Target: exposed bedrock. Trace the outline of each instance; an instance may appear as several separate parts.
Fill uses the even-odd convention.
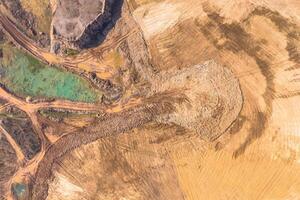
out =
[[[95,44],[99,38],[99,34],[101,35],[107,25],[112,19],[112,9],[113,9],[115,0],[57,0],[57,1],[53,15],[52,26],[52,39],[51,50],[55,52],[59,50],[62,46],[66,48],[80,49],[89,47],[91,44]]]

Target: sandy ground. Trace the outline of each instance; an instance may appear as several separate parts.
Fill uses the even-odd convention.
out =
[[[256,0],[241,1],[233,0],[202,1],[198,0],[162,0],[158,1],[130,0],[129,4],[134,17],[142,29],[155,66],[160,71],[188,68],[212,59],[229,68],[239,80],[244,102],[242,110],[232,128],[214,142],[205,142],[195,133],[172,126],[157,126],[144,127],[123,136],[100,141],[78,149],[64,159],[57,167],[57,174],[50,186],[48,200],[64,199],[188,199],[192,200],[205,199],[217,200],[222,199],[226,200],[279,199],[300,199],[300,138],[299,125],[300,115],[298,109],[299,95],[299,65],[300,3],[296,0],[287,0],[283,1],[271,0],[260,1]],[[67,185],[67,197],[59,197],[63,190],[61,185]]]

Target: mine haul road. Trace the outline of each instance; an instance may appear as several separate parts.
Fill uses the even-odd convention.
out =
[[[51,53],[35,44],[35,42],[29,38],[17,28],[15,24],[6,16],[2,13],[0,13],[0,23],[6,33],[10,36],[14,43],[24,49],[31,54],[43,62],[52,65],[62,66],[67,69],[76,72],[80,74],[85,71],[90,72],[96,73],[101,79],[108,79],[114,76],[117,72],[116,68],[110,65],[105,63],[101,58],[101,53],[98,58],[98,56],[93,55],[93,51],[98,50],[96,51],[102,52],[106,51],[117,45],[129,35],[126,35],[115,42],[103,47],[81,53],[76,56],[70,56],[64,57]]]
[[[13,194],[11,189],[14,183],[24,183],[29,184],[33,179],[35,183],[33,186],[32,199],[41,200],[46,198],[48,187],[47,180],[51,175],[51,169],[54,162],[68,152],[84,144],[90,143],[101,138],[107,137],[125,132],[154,120],[157,115],[172,112],[175,107],[171,106],[175,103],[181,103],[187,100],[181,95],[174,95],[172,99],[169,94],[159,94],[146,99],[133,99],[122,105],[106,106],[94,104],[80,103],[65,101],[61,100],[57,101],[30,103],[16,97],[8,92],[4,88],[0,87],[0,98],[6,101],[11,105],[15,106],[25,112],[31,120],[34,130],[41,141],[41,151],[30,160],[24,160],[23,156],[18,145],[7,135],[9,135],[0,123],[0,132],[7,136],[12,147],[15,151],[21,161],[20,166],[18,170],[7,184],[6,188],[7,192],[6,199],[13,200]],[[95,112],[101,112],[106,114],[104,118],[98,121],[91,126],[83,128],[75,132],[63,135],[54,142],[50,142],[44,133],[38,119],[38,110],[52,108],[80,111]]]
[[[13,183],[22,183],[29,184],[33,181],[35,181],[31,198],[39,200],[45,199],[48,187],[46,180],[51,176],[51,168],[56,159],[73,149],[83,144],[87,144],[101,138],[122,133],[136,127],[153,120],[158,113],[163,113],[170,112],[173,101],[183,101],[180,95],[170,99],[170,95],[161,103],[161,98],[165,98],[167,95],[156,95],[147,99],[133,98],[125,102],[108,105],[100,104],[93,104],[78,102],[74,102],[63,100],[57,100],[45,102],[28,102],[15,96],[8,91],[2,84],[0,87],[0,98],[8,102],[8,105],[12,105],[25,112],[31,120],[33,128],[41,141],[41,151],[34,156],[31,160],[26,160],[20,148],[4,127],[0,123],[0,131],[8,140],[17,155],[19,163],[19,168],[14,175],[6,185],[6,199],[10,200],[14,200],[12,189]],[[116,73],[114,68],[104,64],[99,59],[85,53],[79,55],[74,57],[61,57],[51,53],[39,47],[16,27],[10,19],[2,13],[0,13],[0,22],[5,32],[12,40],[17,45],[24,49],[31,54],[44,63],[57,65],[78,73],[82,73],[82,66],[90,71],[101,75],[99,78],[108,79]],[[50,109],[48,108],[88,112],[99,112],[108,116],[96,123],[95,126],[84,128],[76,132],[63,135],[54,142],[51,142],[44,133],[38,118],[38,112],[43,109]],[[111,48],[110,46],[105,46],[103,50]],[[117,43],[127,37],[128,35],[117,41]],[[124,117],[127,119],[124,123]]]

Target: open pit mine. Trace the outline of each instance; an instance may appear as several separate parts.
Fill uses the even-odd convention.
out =
[[[0,0],[0,200],[296,200],[300,199],[300,86],[300,0],[90,0]]]

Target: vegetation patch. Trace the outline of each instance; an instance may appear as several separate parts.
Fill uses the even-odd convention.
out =
[[[64,50],[66,51],[63,53],[67,56],[74,56],[80,53],[79,52],[79,51],[75,49],[68,48]]]
[[[46,33],[49,33],[50,31],[51,24],[52,18],[52,13],[49,0],[21,0],[21,4],[24,9],[28,12],[32,13],[36,18],[38,26],[39,31]]]

